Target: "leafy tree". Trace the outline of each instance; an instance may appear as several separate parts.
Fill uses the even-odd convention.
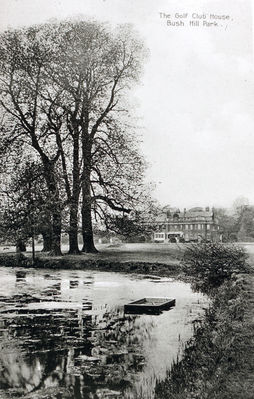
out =
[[[22,29],[4,32],[0,37],[0,103],[3,116],[2,129],[5,147],[11,147],[15,141],[19,142],[27,153],[33,149],[39,156],[43,167],[48,191],[54,205],[51,211],[52,215],[52,253],[56,255],[61,254],[61,213],[59,197],[59,190],[56,173],[56,166],[60,156],[60,153],[56,144],[56,134],[62,126],[61,114],[51,124],[51,110],[50,103],[43,100],[42,93],[48,90],[50,83],[46,85],[43,73],[46,64],[50,62],[53,49],[44,42],[40,43],[38,38],[40,27],[31,27],[26,29]]]
[[[239,213],[239,215],[237,223],[237,228],[238,232],[237,235],[238,241],[253,241],[254,239],[254,207],[252,206],[244,206]]]
[[[233,213],[237,216],[239,217],[242,211],[245,207],[249,206],[249,202],[248,198],[241,196],[239,196],[234,200],[232,208],[233,208]]]
[[[78,214],[80,193],[82,193],[82,218],[83,252],[96,252],[93,240],[92,215],[104,217],[106,207],[114,211],[128,213],[137,206],[143,184],[144,162],[138,153],[135,136],[128,120],[127,94],[133,84],[138,81],[146,52],[142,42],[130,26],[126,25],[111,29],[108,25],[84,21],[66,21],[59,23],[52,23],[6,32],[0,36],[0,102],[5,118],[3,126],[6,148],[18,140],[29,153],[31,147],[39,156],[43,169],[49,198],[54,204],[51,210],[52,224],[52,254],[61,254],[60,244],[62,223],[61,190],[63,182],[65,190],[64,199],[69,206],[70,217],[69,230],[71,253],[78,252]]]
[[[17,170],[12,174],[12,178],[6,186],[5,191],[7,200],[3,209],[3,217],[2,228],[5,238],[12,240],[13,238],[16,240],[18,248],[22,251],[22,243],[31,237],[34,241],[35,236],[41,234],[45,237],[51,236],[50,209],[52,205],[46,197],[47,191],[45,188],[45,180],[42,172],[41,165],[35,162],[26,162],[25,164],[21,164]],[[51,248],[43,248],[47,249]]]
[[[126,239],[136,239],[139,237],[149,237],[156,228],[157,224],[155,218],[157,213],[157,209],[155,202],[150,199],[143,196],[144,200],[143,206],[139,204],[138,210],[133,210],[128,214],[120,214],[108,213],[104,218],[107,229],[112,231],[120,235]]]
[[[223,236],[225,241],[252,241],[254,238],[254,207],[246,204],[247,200],[241,197],[236,201],[235,200],[232,210],[228,210],[223,208],[219,208],[215,209],[216,217],[218,219],[219,223],[223,230]]]
[[[222,229],[223,233],[223,240],[226,241],[236,241],[237,237],[237,217],[234,215],[228,210],[224,208],[215,208],[214,210],[216,218],[217,219],[219,224]]]
[[[135,142],[134,137],[130,133],[130,127],[118,122],[121,114],[127,113],[126,104],[124,100],[132,84],[137,81],[141,70],[141,66],[145,53],[143,45],[130,26],[121,26],[113,30],[106,25],[93,22],[72,22],[68,21],[52,26],[46,40],[54,41],[55,45],[54,53],[56,58],[49,65],[48,76],[53,77],[55,93],[61,92],[61,101],[57,101],[57,105],[67,114],[68,126],[73,138],[73,183],[72,202],[73,220],[77,221],[77,206],[80,188],[82,192],[82,218],[83,252],[96,252],[93,240],[92,219],[92,211],[101,208],[98,204],[102,202],[115,211],[131,212],[123,204],[123,197],[128,200],[130,189],[125,190],[128,185],[136,180],[139,185],[142,172],[142,160],[136,151],[130,151],[130,138]],[[108,180],[110,174],[114,181]],[[133,171],[131,178],[130,173],[131,167]],[[72,227],[75,232],[75,222]],[[79,170],[80,159],[82,164]],[[126,171],[122,174],[124,166]],[[118,176],[118,188],[116,181]],[[68,184],[66,179],[66,189]]]

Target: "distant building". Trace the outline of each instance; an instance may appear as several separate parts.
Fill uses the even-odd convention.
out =
[[[205,241],[220,241],[222,236],[222,231],[214,214],[214,211],[207,207],[205,209],[198,207],[187,210],[185,208],[182,213],[179,209],[166,207],[156,219],[155,224],[156,222],[155,230],[153,234],[153,242],[187,242],[194,241],[198,242]]]

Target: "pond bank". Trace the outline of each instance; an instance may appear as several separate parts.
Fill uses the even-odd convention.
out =
[[[212,304],[200,326],[195,330],[193,338],[187,343],[182,360],[174,364],[166,381],[156,385],[156,398],[173,399],[191,399],[195,398],[204,399],[249,399],[253,398],[254,377],[253,373],[254,365],[254,312],[253,308],[254,274],[245,275],[237,275],[219,287],[213,298]]]
[[[161,276],[171,276],[179,273],[179,268],[180,260],[174,259],[174,262],[168,263],[132,261],[128,262],[121,262],[116,260],[100,259],[97,255],[97,258],[89,258],[81,256],[76,256],[66,255],[62,257],[50,257],[44,255],[36,258],[34,264],[32,264],[31,257],[25,256],[22,254],[0,254],[0,265],[10,267],[24,267],[31,268],[29,267],[37,268],[59,270],[65,269],[78,270],[96,270],[117,272],[130,273],[149,274]]]

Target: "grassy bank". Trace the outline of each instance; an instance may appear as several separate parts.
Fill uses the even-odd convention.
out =
[[[76,270],[96,270],[116,272],[131,273],[148,274],[160,276],[170,276],[179,274],[179,266],[180,260],[175,258],[168,262],[163,263],[152,261],[151,262],[134,260],[132,261],[123,261],[113,258],[106,258],[100,255],[91,256],[87,255],[76,256],[66,255],[62,257],[49,257],[44,255],[37,257],[33,263],[30,255],[26,256],[22,254],[18,255],[14,254],[0,254],[0,266],[13,267],[37,268],[59,270],[67,269]]]
[[[174,364],[166,380],[156,386],[156,399],[163,399],[249,399],[253,398],[254,370],[254,345],[253,300],[254,276],[253,272],[247,273],[245,266],[245,274],[236,273],[232,272],[218,287],[212,287],[211,291],[212,305],[207,311],[204,320],[195,330],[193,338],[187,344],[182,359]],[[200,276],[193,280],[194,284],[200,282]]]
[[[137,262],[157,263],[173,265],[178,264],[183,255],[185,247],[183,244],[176,244],[140,243],[137,244],[133,243],[122,243],[118,244],[98,244],[97,248],[99,252],[95,254],[88,254],[82,253],[79,255],[68,255],[68,245],[62,245],[63,258],[68,259],[70,263],[77,264],[80,260],[84,260],[92,261],[99,260],[122,263],[127,262]],[[59,257],[49,257],[47,253],[41,252],[42,246],[36,245],[36,257],[47,259],[59,259]],[[0,247],[0,254],[15,254],[15,247]],[[26,257],[31,257],[31,248],[27,247],[27,252],[23,253]]]

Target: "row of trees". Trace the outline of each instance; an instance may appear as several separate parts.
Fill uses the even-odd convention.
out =
[[[254,241],[254,206],[249,204],[249,201],[243,197],[238,197],[234,202],[233,206],[229,209],[219,208],[215,209],[216,216],[218,219],[219,223],[223,230],[223,236],[226,241]]]
[[[8,172],[10,183],[4,182],[7,195],[5,218],[17,233],[23,229],[16,225],[25,220],[29,221],[30,235],[41,232],[46,246],[55,255],[61,255],[61,233],[68,217],[69,253],[78,253],[79,211],[81,215],[84,252],[96,252],[93,237],[93,221],[96,217],[112,228],[120,222],[114,215],[114,211],[124,216],[134,210],[146,211],[144,204],[150,205],[150,195],[144,184],[145,163],[138,150],[138,144],[130,113],[128,100],[131,87],[139,80],[146,51],[142,42],[130,26],[126,25],[113,29],[105,24],[83,21],[65,21],[58,23],[51,23],[3,32],[0,37],[0,85],[1,135],[0,150],[6,166],[4,173]]]

